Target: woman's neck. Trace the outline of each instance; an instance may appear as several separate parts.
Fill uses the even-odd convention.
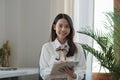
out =
[[[67,39],[58,39],[58,41],[62,44],[64,44],[65,43]]]

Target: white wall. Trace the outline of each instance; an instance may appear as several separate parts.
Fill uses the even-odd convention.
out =
[[[50,22],[51,24],[54,18],[55,18],[57,14],[65,12],[64,11],[64,0],[51,0],[50,4],[51,4],[50,8],[51,6],[50,14],[51,12]]]
[[[52,0],[50,1],[51,3],[50,2],[51,6],[50,12],[51,14],[50,21],[52,24],[51,20],[52,22],[56,15],[58,15],[60,13],[64,13],[68,14],[72,19],[73,17],[73,6],[74,8],[73,3],[74,5],[74,0]]]
[[[23,16],[21,20],[23,21],[21,21],[23,25],[22,26],[22,34],[20,35],[24,35],[20,38],[22,39],[22,43],[23,45],[21,46],[23,51],[23,55],[24,56],[20,57],[24,59],[20,61],[23,62],[23,65],[28,66],[38,66],[39,56],[41,48],[44,42],[45,44],[46,40],[47,42],[49,38],[49,28],[51,27],[49,23],[50,19],[50,1],[48,0],[22,0],[22,5],[21,10],[22,14],[21,15]],[[25,59],[27,58],[28,60]],[[32,55],[29,55],[30,54]]]
[[[12,51],[11,58],[10,57],[11,64],[12,66],[27,67],[37,67],[38,65],[40,51],[43,44],[44,43],[47,41],[48,41],[49,35],[49,28],[50,10],[50,2],[45,0],[5,0],[5,14],[6,36],[8,40],[10,40],[11,47]]]
[[[3,41],[4,43],[5,37],[5,14],[4,16],[5,12],[5,4],[4,0],[0,0],[0,46],[1,48]]]
[[[50,1],[48,0],[0,0],[0,48],[1,46],[5,40],[9,40],[10,41],[11,51],[10,61],[10,65],[16,67],[38,67],[40,51],[42,46],[45,42],[49,40],[49,30],[51,26],[50,25]],[[27,78],[26,79],[23,80],[27,80]],[[30,78],[28,79],[29,80],[30,80]],[[32,77],[31,80],[33,79]],[[35,77],[34,79],[36,80]]]

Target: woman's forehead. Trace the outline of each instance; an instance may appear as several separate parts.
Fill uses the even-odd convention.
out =
[[[68,24],[68,21],[64,18],[60,19],[59,19],[57,23],[66,24]]]

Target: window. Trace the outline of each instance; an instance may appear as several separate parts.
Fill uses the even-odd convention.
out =
[[[95,4],[94,13],[94,29],[97,29],[95,28],[99,29],[103,29],[105,33],[106,31],[107,33],[107,30],[103,28],[103,23],[102,22],[106,20],[105,17],[104,13],[106,12],[113,11],[113,0],[95,0]],[[100,67],[99,63],[95,57],[93,57],[93,61],[92,72],[99,72]],[[99,48],[97,44],[95,43],[97,42],[94,42],[94,46],[98,51],[99,49]],[[102,68],[100,72],[106,72],[107,70],[103,68]]]

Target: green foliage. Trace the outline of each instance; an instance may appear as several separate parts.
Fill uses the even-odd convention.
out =
[[[0,58],[2,56],[3,52],[3,48],[0,48]]]
[[[2,58],[3,52],[3,48],[0,48],[0,65],[2,62]]]
[[[104,22],[104,26],[108,31],[107,33],[103,33],[103,31],[101,30],[84,29],[78,31],[78,33],[84,34],[90,37],[94,40],[96,41],[99,46],[101,50],[99,50],[99,51],[92,47],[86,44],[79,43],[82,45],[83,49],[84,49],[93,54],[98,60],[99,61],[100,61],[101,66],[105,67],[106,68],[111,72],[118,73],[116,74],[120,75],[120,11],[119,9],[116,13],[112,12],[109,12],[105,14],[107,21],[108,22]]]
[[[9,41],[7,40],[2,46],[0,49],[0,64],[2,64],[4,59],[4,56],[10,56],[11,52],[10,50]]]

